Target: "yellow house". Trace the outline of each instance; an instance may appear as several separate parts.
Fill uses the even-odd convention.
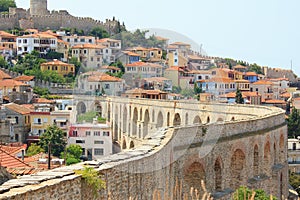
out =
[[[69,74],[75,75],[75,66],[72,64],[65,63],[55,59],[51,62],[43,63],[40,67],[41,71],[47,71],[47,70],[51,71],[55,71],[59,74],[65,76]]]
[[[13,50],[15,53],[17,48],[16,45],[16,37],[18,37],[14,35],[6,32],[4,31],[0,31],[0,46],[3,47]]]
[[[174,45],[169,45],[167,48],[167,62],[168,66],[187,66],[188,62],[187,53],[186,51],[182,51],[178,46]]]
[[[152,62],[156,62],[161,61],[162,57],[162,49],[158,48],[150,48],[148,49],[149,51],[149,61]]]
[[[35,112],[30,112],[31,128],[31,136],[39,136],[45,132],[48,126],[52,125],[51,117],[50,112],[46,112],[34,111]]]

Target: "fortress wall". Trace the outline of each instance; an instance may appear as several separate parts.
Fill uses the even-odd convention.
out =
[[[16,16],[2,15],[0,15],[0,29],[3,30],[14,29],[12,28],[18,27],[18,20]]]

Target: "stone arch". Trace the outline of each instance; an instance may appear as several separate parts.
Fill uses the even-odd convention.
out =
[[[218,158],[217,158],[214,165],[215,181],[215,190],[217,191],[221,191],[222,189],[222,161],[220,157]]]
[[[127,117],[128,113],[127,114],[127,109],[126,105],[124,105],[123,114],[123,121],[122,126],[123,124],[122,130],[123,128],[122,132],[124,133],[127,133],[127,125],[128,121]]]
[[[167,116],[167,125],[169,128],[170,124],[170,113],[168,111]]]
[[[140,118],[140,121],[142,121],[143,111],[143,110],[144,109],[140,108],[140,116],[139,114]]]
[[[132,134],[133,136],[137,136],[138,134],[138,127],[137,123],[138,119],[138,113],[137,108],[134,108],[133,113],[132,128]]]
[[[267,141],[264,147],[264,157],[263,168],[265,173],[268,174],[270,168],[271,160],[271,156],[270,152],[271,148],[270,143],[271,142]]]
[[[121,147],[118,141],[114,141],[116,142],[113,142],[113,154],[115,154],[121,152]]]
[[[143,136],[141,137],[145,138],[148,134],[149,125],[150,119],[149,112],[147,108],[144,115],[143,131]]]
[[[253,158],[253,175],[256,176],[259,174],[259,151],[257,143],[254,147]]]
[[[129,148],[131,149],[135,147],[134,142],[132,140],[130,143],[130,147]]]
[[[181,124],[181,118],[179,113],[176,113],[173,120],[173,126],[180,126]]]
[[[235,190],[237,188],[242,184],[243,178],[243,170],[245,166],[246,162],[245,156],[244,152],[240,149],[236,149],[234,152],[233,156],[231,158],[231,162],[230,166],[231,172],[231,188]]]
[[[195,161],[189,166],[185,169],[184,176],[184,181],[186,186],[188,190],[193,187],[193,188],[199,190],[197,191],[202,191],[201,184],[201,180],[205,181],[205,171],[203,165],[199,162]]]
[[[201,120],[199,116],[198,115],[194,118],[193,123],[194,124],[201,124]]]
[[[159,111],[157,119],[156,128],[160,128],[163,127],[163,116],[161,111]]]
[[[152,113],[152,122],[155,122],[155,110],[153,108]]]
[[[126,139],[124,138],[123,137],[122,148],[123,149],[127,149]]]
[[[186,113],[185,118],[185,124],[187,127],[188,123],[188,113]]]
[[[84,102],[79,102],[77,105],[76,109],[77,111],[77,115],[83,114],[86,113],[86,106]]]
[[[210,123],[210,117],[208,115],[206,122],[209,123]]]

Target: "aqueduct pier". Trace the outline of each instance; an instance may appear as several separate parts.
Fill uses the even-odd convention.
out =
[[[143,99],[129,99],[113,97],[101,98],[92,98],[78,95],[75,100],[78,113],[95,110],[111,124],[115,146],[120,148],[123,152],[99,160],[61,168],[9,181],[0,186],[0,199],[92,199],[91,193],[88,186],[82,181],[80,176],[74,174],[74,169],[82,168],[85,163],[93,166],[102,173],[106,183],[106,188],[101,191],[98,199],[153,199],[153,195],[159,195],[163,198],[182,199],[190,194],[191,188],[203,192],[201,186],[201,179],[205,182],[207,190],[217,199],[228,199],[231,192],[241,185],[245,185],[251,188],[260,188],[277,197],[288,196],[287,137],[287,129],[283,110],[273,107],[238,105],[231,105],[208,103],[204,104],[190,101],[162,101]]]

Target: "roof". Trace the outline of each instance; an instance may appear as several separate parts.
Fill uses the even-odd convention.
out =
[[[155,36],[156,39],[160,41],[166,41],[170,39],[159,36]]]
[[[121,42],[121,40],[119,40],[108,38],[101,38],[103,39],[99,39],[95,42],[99,43],[112,42]]]
[[[20,159],[16,157],[13,155],[11,155],[15,153],[13,153],[6,150],[8,149],[4,146],[2,145],[0,145],[0,165],[7,168],[12,168],[21,167],[25,168],[32,167]]]
[[[5,104],[4,107],[13,111],[19,113],[23,115],[29,114],[31,111],[29,108],[13,103],[8,103],[10,104]]]
[[[0,70],[0,80],[7,79],[11,79],[12,77],[6,73],[4,71]]]
[[[234,69],[247,69],[247,67],[242,65],[237,65],[232,68]]]
[[[268,104],[283,104],[287,103],[283,100],[271,99],[267,100],[265,100],[265,103]]]
[[[185,46],[190,46],[190,44],[181,42],[175,42],[169,45]]]
[[[22,82],[11,79],[5,79],[1,81],[0,82],[0,87],[8,87],[23,86],[29,86],[26,84],[22,83]]]
[[[169,45],[168,44],[167,49],[178,49],[178,46],[174,45]]]
[[[0,37],[12,38],[16,38],[17,36],[14,35],[4,31],[0,31]]]
[[[251,81],[242,79],[240,80],[234,80],[234,82],[239,83],[251,83],[249,82]]]
[[[142,62],[133,62],[135,63],[128,64],[124,67],[143,67],[147,66],[150,67],[163,68],[161,65],[157,64]]]
[[[55,103],[55,101],[49,100],[45,98],[34,98],[33,100],[32,98],[32,103],[44,104],[48,104]]]
[[[71,64],[65,63],[56,59],[54,59],[54,60],[50,62],[42,63],[41,66],[53,65],[58,66],[74,66],[74,64]]]
[[[130,51],[122,51],[123,53],[128,55],[131,56],[136,56],[136,57],[140,56],[140,55]]]
[[[240,92],[242,93],[242,97],[244,98],[249,97],[253,97],[262,96],[256,92]],[[235,98],[236,96],[236,92],[231,92],[229,93],[225,93],[227,94],[220,95],[220,97],[231,98]]]
[[[186,73],[190,74],[211,74],[211,71],[207,70],[192,70]]]
[[[260,80],[258,81],[253,83],[253,85],[272,85],[273,83],[269,81],[265,80]]]
[[[197,60],[205,60],[210,61],[211,59],[204,57],[203,57],[196,55],[188,55],[188,59]]]
[[[153,77],[149,78],[144,78],[145,81],[150,82],[161,82],[170,80],[170,79],[163,77]]]
[[[18,37],[21,38],[46,38],[57,39],[56,37],[50,34],[46,33],[37,33],[35,34],[25,35]]]
[[[117,77],[111,76],[105,73],[101,73],[100,75],[93,75],[89,77],[88,78],[88,82],[121,82],[123,79]]]
[[[134,88],[136,89],[128,90],[124,93],[129,94],[152,94],[156,95],[154,94],[158,94],[167,93],[160,90],[145,90],[141,88]]]
[[[172,66],[168,68],[167,67],[166,71],[185,71],[181,68],[183,67],[173,66]]]
[[[286,93],[280,94],[280,97],[285,98],[290,98],[291,96],[292,95],[288,92],[284,92]]]
[[[101,49],[108,48],[102,45],[91,44],[85,43],[87,44],[81,44],[73,46],[72,49]]]
[[[30,81],[34,80],[35,76],[31,76],[21,75],[23,76],[19,76],[15,78],[14,79],[14,80],[19,81]]]
[[[225,78],[213,77],[214,78],[203,80],[199,80],[199,82],[211,82],[226,83],[232,83],[235,81],[229,78]]]
[[[102,69],[106,69],[120,71],[121,69],[120,68],[113,66],[103,66],[99,68]]]
[[[248,76],[258,76],[258,74],[254,72],[246,72],[245,75]]]
[[[132,47],[127,49],[127,50],[132,51],[132,50],[139,51],[147,51],[148,49],[144,47],[139,46],[137,47]]]

